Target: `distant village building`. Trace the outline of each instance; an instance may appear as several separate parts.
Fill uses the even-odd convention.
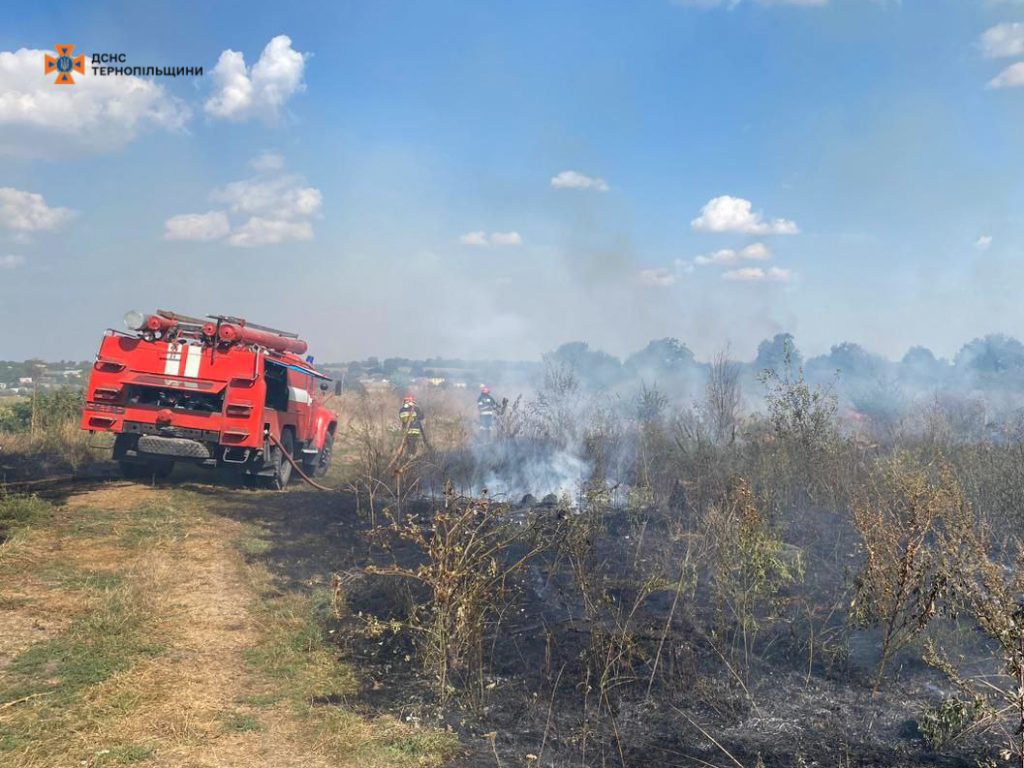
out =
[[[19,377],[18,382],[19,386],[31,386],[33,383],[33,377]]]
[[[390,389],[391,385],[390,380],[386,378],[370,377],[359,378],[359,382],[367,391],[378,391]]]

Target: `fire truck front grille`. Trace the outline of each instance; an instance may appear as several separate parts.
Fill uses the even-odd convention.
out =
[[[170,437],[163,437],[152,435],[143,435],[138,439],[137,451],[141,453],[199,459],[207,459],[211,457],[209,449],[202,443],[194,440]]]

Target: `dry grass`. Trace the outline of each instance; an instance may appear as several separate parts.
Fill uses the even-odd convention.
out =
[[[94,461],[101,455],[108,454],[113,441],[109,435],[92,435],[79,427],[82,402],[81,393],[74,390],[55,390],[41,393],[31,398],[8,398],[0,402],[0,481],[6,473],[5,467],[50,465],[75,470]]]
[[[208,514],[196,494],[124,484],[93,492],[37,517],[0,548],[0,763],[9,767],[122,765],[139,762],[156,766],[272,765],[279,766],[393,766],[438,764],[455,746],[450,736],[413,728],[389,718],[370,720],[339,706],[315,706],[318,697],[356,695],[355,676],[324,643],[319,616],[308,597],[274,592],[268,571],[247,563],[237,544],[254,538],[243,524]]]

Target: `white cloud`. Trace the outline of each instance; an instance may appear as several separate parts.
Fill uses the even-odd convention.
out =
[[[779,282],[789,282],[794,276],[791,269],[778,267],[770,267],[766,273],[766,278],[769,280]]]
[[[713,198],[701,209],[701,215],[691,221],[692,228],[698,231],[711,232],[735,232],[758,235],[790,235],[800,233],[796,223],[790,220],[782,219],[764,220],[763,215],[752,210],[752,203],[745,199],[726,195]]]
[[[794,273],[789,269],[778,267],[772,267],[767,270],[759,267],[746,267],[723,272],[722,277],[726,281],[745,282],[789,282],[792,278]]]
[[[218,240],[228,235],[230,227],[227,215],[221,211],[210,211],[204,214],[183,214],[172,217],[166,220],[164,238],[170,240],[184,240],[207,241]]]
[[[740,260],[748,260],[763,261],[771,258],[771,252],[764,243],[754,243],[739,250],[731,249],[721,249],[710,254],[697,256],[694,260],[695,265],[702,265],[717,264],[722,265],[733,264]]]
[[[765,273],[763,269],[756,267],[747,267],[725,272],[722,276],[723,280],[734,281],[763,281],[765,278]]]
[[[23,265],[25,261],[23,256],[14,254],[8,254],[0,256],[0,270],[12,270]]]
[[[48,206],[42,195],[3,186],[0,190],[0,227],[25,235],[33,232],[55,230],[67,223],[76,214],[72,209]]]
[[[72,153],[109,151],[122,147],[148,127],[176,132],[183,129],[192,112],[186,105],[152,81],[134,77],[93,75],[87,64],[84,74],[75,73],[75,85],[57,87],[43,73],[44,56],[55,52],[32,49],[20,49],[14,52],[0,51],[0,154],[28,157],[57,157]]]
[[[603,178],[593,177],[571,170],[561,172],[550,179],[550,183],[552,187],[559,189],[570,189],[589,190],[601,192],[607,192],[610,188]]]
[[[310,240],[314,237],[312,226],[309,221],[270,219],[254,216],[229,236],[228,241],[232,246],[247,247],[277,244],[291,240]]]
[[[640,270],[636,276],[636,280],[639,285],[646,287],[668,287],[674,285],[677,280],[677,275],[674,271],[667,268],[651,268]]]
[[[504,233],[492,233],[490,237],[490,241],[492,245],[501,246],[517,246],[522,244],[522,238],[518,232],[513,231]]]
[[[1006,68],[1001,72],[986,85],[990,89],[995,89],[1024,86],[1024,62],[1018,62]]]
[[[487,233],[482,231],[476,231],[463,234],[459,238],[460,243],[470,246],[479,247],[486,247],[489,243]]]
[[[229,49],[222,52],[212,73],[217,91],[205,102],[205,111],[210,117],[242,122],[257,116],[268,121],[276,120],[287,101],[296,93],[304,89],[303,77],[305,62],[309,55],[292,49],[292,40],[287,35],[278,35],[267,44],[257,62],[250,69],[246,66],[243,54]]]
[[[322,195],[319,189],[307,185],[301,176],[272,171],[283,168],[284,162],[280,156],[263,154],[249,164],[267,171],[259,176],[230,183],[211,192],[209,199],[224,206],[227,210],[212,210],[202,214],[183,214],[171,217],[165,223],[165,239],[210,241],[225,239],[232,246],[246,247],[277,244],[289,241],[311,240],[314,236],[312,222],[319,215],[322,205]]]
[[[712,264],[734,264],[738,259],[738,255],[736,251],[732,249],[721,249],[710,254],[697,256],[694,260],[695,264],[702,266]]]
[[[762,261],[771,259],[771,250],[763,243],[754,243],[741,249],[740,254],[741,258],[749,260]]]
[[[459,242],[464,245],[475,247],[502,246],[517,246],[521,245],[523,241],[521,236],[517,231],[487,233],[483,231],[474,231],[463,234],[459,238]]]
[[[293,175],[281,175],[268,178],[253,178],[230,183],[211,194],[211,200],[227,205],[232,213],[263,216],[269,218],[282,219],[310,218],[319,212],[322,202],[322,196],[318,188],[304,186],[300,177]]]
[[[991,245],[993,241],[993,237],[990,235],[980,235],[974,244],[975,248],[983,251],[988,249]]]
[[[989,28],[982,34],[980,44],[985,57],[993,58],[1014,57],[1024,55],[1024,23],[1015,22],[1013,23],[1002,23]]]
[[[280,171],[284,169],[284,159],[282,155],[272,152],[264,152],[249,162],[250,166],[258,172],[266,173]]]

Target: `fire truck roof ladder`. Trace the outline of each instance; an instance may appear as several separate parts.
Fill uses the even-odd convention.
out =
[[[230,323],[249,328],[275,334],[287,338],[291,338],[295,339],[299,338],[298,334],[284,331],[261,325],[249,322],[244,319],[230,316],[212,315],[208,315],[209,318],[223,322]]]
[[[181,324],[192,325],[201,327],[206,322],[200,319],[191,317],[167,310],[157,309],[156,314],[164,318]]]

